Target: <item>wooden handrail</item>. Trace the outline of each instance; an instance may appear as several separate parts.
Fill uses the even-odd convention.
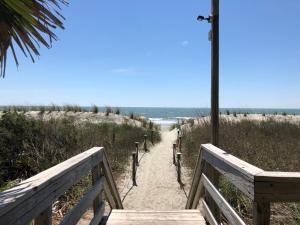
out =
[[[231,155],[220,149],[210,144],[203,145],[201,147],[193,177],[193,179],[186,206],[186,209],[195,209],[199,204],[200,199],[202,198],[203,211],[208,221],[212,224],[217,224],[217,219],[211,216],[219,216],[214,214],[215,211],[214,206],[205,201],[206,197],[211,197],[226,218],[230,224],[245,224],[225,200],[210,180],[209,173],[206,172],[206,167],[211,167],[215,169],[223,175],[235,186],[252,200],[254,204],[253,213],[254,225],[266,225],[270,224],[270,202],[296,202],[300,201],[300,173],[294,172],[279,172],[265,171]]]
[[[26,224],[35,219],[37,225],[41,224],[46,225],[51,224],[51,211],[53,202],[73,185],[77,183],[82,177],[87,175],[90,171],[94,171],[99,168],[103,171],[103,175],[93,176],[93,187],[83,197],[80,201],[63,220],[61,224],[75,224],[88,207],[93,203],[97,202],[96,199],[104,189],[105,194],[111,196],[110,200],[114,202],[109,202],[112,206],[119,209],[123,208],[121,200],[111,173],[111,169],[108,163],[104,148],[100,147],[94,147],[38,174],[28,179],[23,181],[15,187],[0,193],[0,225],[21,224]],[[96,208],[94,203],[94,218],[93,220],[95,224],[101,220],[103,213],[104,205],[102,201]]]

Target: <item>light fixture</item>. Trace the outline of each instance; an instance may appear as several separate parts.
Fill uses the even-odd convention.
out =
[[[205,20],[209,23],[211,23],[211,16],[206,17],[199,15],[197,18],[198,21],[201,21]]]

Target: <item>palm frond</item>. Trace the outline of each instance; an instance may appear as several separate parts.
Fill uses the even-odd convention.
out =
[[[6,68],[7,54],[8,49],[11,49],[14,60],[18,67],[18,61],[14,46],[16,44],[27,58],[28,54],[33,62],[35,57],[40,55],[39,50],[40,44],[50,49],[53,40],[57,40],[57,37],[53,31],[54,29],[59,28],[64,29],[63,23],[64,17],[59,13],[62,5],[66,5],[68,4],[66,0],[0,0],[0,77],[4,77]]]

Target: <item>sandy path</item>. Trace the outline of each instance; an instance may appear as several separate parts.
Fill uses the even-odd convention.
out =
[[[175,168],[172,162],[172,145],[176,139],[177,134],[177,130],[169,131],[166,127],[162,131],[162,141],[158,144],[151,148],[149,153],[140,153],[141,158],[140,164],[137,170],[137,186],[132,186],[131,176],[129,174],[125,179],[125,187],[121,193],[121,197],[124,198],[123,204],[125,209],[147,210],[161,210],[184,209],[187,198],[185,193],[177,181],[177,177]]]

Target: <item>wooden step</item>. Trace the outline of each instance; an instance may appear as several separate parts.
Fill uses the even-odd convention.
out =
[[[117,210],[113,209],[107,221],[107,225],[180,225],[206,225],[204,218],[198,210],[190,210],[168,211],[147,211],[125,210]]]

